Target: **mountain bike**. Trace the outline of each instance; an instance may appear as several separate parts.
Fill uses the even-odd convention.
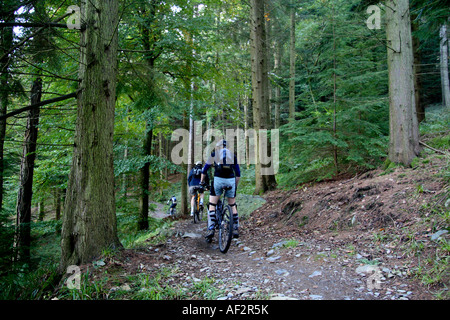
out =
[[[194,194],[194,212],[193,217],[194,223],[201,222],[203,218],[203,204],[200,204],[200,198],[201,200],[200,193],[204,191],[204,188],[201,186],[196,186],[193,188]]]
[[[222,253],[226,253],[230,246],[233,235],[233,216],[231,207],[226,203],[225,196],[223,202],[221,198],[219,198],[216,208],[216,218],[217,220],[215,228],[219,230],[219,248]],[[225,191],[233,189],[231,186],[224,187]]]

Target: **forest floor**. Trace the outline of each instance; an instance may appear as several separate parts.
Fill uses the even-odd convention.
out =
[[[218,250],[217,238],[210,245],[204,241],[206,222],[194,224],[192,219],[175,221],[163,243],[150,244],[144,248],[124,250],[120,255],[120,266],[129,274],[142,272],[155,276],[163,270],[171,270],[170,277],[165,278],[165,286],[184,288],[187,299],[217,299],[221,300],[254,299],[345,300],[433,300],[440,291],[448,298],[449,277],[447,264],[433,275],[440,280],[426,286],[423,281],[424,269],[433,270],[429,257],[448,258],[448,250],[443,252],[439,245],[441,239],[449,239],[447,220],[435,212],[435,208],[449,203],[449,188],[438,175],[447,164],[445,158],[436,156],[420,163],[414,168],[397,167],[386,171],[378,169],[347,179],[318,183],[289,191],[280,190],[269,192],[263,196],[266,202],[240,223],[240,239],[234,239],[228,253],[223,254]],[[189,289],[204,283],[207,278],[209,288],[200,295]],[[161,206],[155,213],[156,217],[165,219],[165,209]]]

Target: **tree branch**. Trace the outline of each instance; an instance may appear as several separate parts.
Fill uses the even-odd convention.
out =
[[[21,40],[19,43],[11,48],[0,57],[0,61],[4,59],[10,55],[13,51],[20,47],[24,44],[30,39],[34,37],[48,27],[48,24],[45,24],[45,26],[41,27],[34,32],[30,35]],[[73,14],[73,12],[69,12],[57,19],[54,23],[56,23]]]
[[[421,141],[419,141],[419,145],[420,144],[425,147],[431,150],[444,155],[448,155],[449,154],[445,152],[438,149],[436,149],[428,145]]]
[[[64,28],[68,29],[67,24],[61,24],[52,22],[46,23],[30,23],[10,22],[2,22],[4,23],[0,23],[0,28],[13,27],[53,27]]]
[[[25,107],[18,109],[4,115],[0,115],[0,121],[2,121],[6,119],[16,115],[30,110],[36,108],[61,101],[67,100],[71,98],[76,98],[78,94],[78,91],[70,94],[55,98],[39,102],[39,103]]]

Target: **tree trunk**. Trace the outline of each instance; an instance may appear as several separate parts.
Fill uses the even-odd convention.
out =
[[[194,148],[195,140],[194,142],[195,136],[194,120],[193,115],[194,111],[193,107],[193,84],[191,84],[191,97],[189,113],[189,144],[187,172],[189,174],[194,165],[195,159]]]
[[[333,5],[333,20],[332,24],[333,48],[333,129],[332,127],[333,133],[333,138],[336,139],[337,133],[337,80],[336,69],[337,65],[336,58],[336,46],[335,23],[334,19],[335,13],[335,9]],[[339,173],[338,156],[338,150],[337,146],[333,143],[333,157],[336,177]]]
[[[41,202],[40,200],[38,208],[39,214],[38,219],[39,221],[43,221],[43,220],[45,216],[45,203],[43,199],[41,199]]]
[[[291,4],[290,19],[290,71],[289,94],[289,122],[294,121],[295,119],[295,75],[296,55],[295,42],[296,44],[295,27],[296,24],[295,17],[296,12],[294,4]]]
[[[389,86],[390,108],[390,133],[389,160],[395,163],[400,163],[409,166],[413,159],[420,153],[419,143],[418,124],[416,112],[414,83],[413,62],[414,64],[409,7],[409,0],[397,0],[399,1],[388,0],[386,3],[386,28],[388,53]]]
[[[129,152],[129,144],[128,140],[129,126],[129,108],[127,105],[126,118],[125,117],[126,125],[126,129],[127,137],[125,141],[125,147],[123,155],[124,160],[127,161]],[[122,175],[122,182],[121,189],[122,199],[126,201],[127,199],[127,195],[129,179],[129,176],[125,171]]]
[[[251,102],[251,99],[247,98],[246,102],[244,104],[244,132],[247,133],[249,128],[249,110]],[[249,169],[250,165],[250,154],[249,139],[247,135],[245,133],[244,137],[245,153],[245,158],[246,168]]]
[[[255,141],[256,149],[256,154],[257,160],[255,166],[255,194],[261,194],[268,190],[275,188],[276,184],[274,175],[265,173],[264,168],[261,162],[262,158],[261,154],[262,148],[260,138],[261,129],[267,129],[267,119],[269,110],[268,87],[269,89],[268,78],[268,67],[265,30],[264,15],[264,0],[251,0],[251,16],[252,20],[251,31],[251,36],[252,44],[251,48],[252,70],[253,122],[253,126],[257,136]],[[270,150],[270,143],[267,143],[267,149]]]
[[[277,83],[275,90],[275,99],[274,122],[274,128],[277,129],[280,127],[280,123],[281,123],[280,119],[281,97],[281,86]],[[281,40],[277,40],[276,43],[275,55],[274,62],[274,71],[277,77],[279,77],[281,73],[281,68],[283,49],[283,43]]]
[[[8,67],[10,63],[10,58],[7,54],[0,62],[0,116],[7,114],[8,104],[8,94],[9,78]],[[4,182],[4,171],[5,167],[4,160],[4,142],[6,135],[6,119],[0,121],[0,211],[2,210],[3,204]],[[9,28],[4,28],[0,30],[0,50],[3,52],[9,52],[13,44],[13,27]],[[15,22],[14,14],[11,22]],[[3,21],[4,18],[5,17],[0,17]]]
[[[149,214],[149,198],[150,176],[150,163],[148,160],[141,169],[140,178],[140,187],[141,191],[140,202],[140,213],[138,221],[138,230],[148,230],[149,226],[148,220]],[[152,148],[153,128],[152,130],[153,124],[151,123],[147,123],[146,130],[146,135],[143,146],[144,156],[148,156],[151,155]]]
[[[441,40],[440,43],[440,65],[441,75],[442,97],[442,103],[446,108],[450,109],[450,85],[449,81],[448,58],[448,35],[447,28],[448,28],[447,24],[443,24],[440,30],[440,36]]]
[[[55,215],[55,219],[56,221],[60,220],[61,212],[61,189],[58,187],[54,189],[54,197]]]
[[[140,204],[140,211],[138,221],[138,230],[147,230],[149,227],[148,219],[149,215],[149,198],[150,176],[150,162],[146,161],[140,171],[140,185],[141,189]],[[149,68],[149,77],[148,75],[149,90],[156,91],[156,87],[154,75],[154,70],[155,62],[158,56],[157,50],[155,47],[154,36],[148,26],[145,24],[142,28],[141,35],[144,48],[147,52],[145,59]],[[149,119],[146,124],[146,135],[143,146],[143,156],[152,156],[153,128],[153,119]],[[140,10],[140,14],[147,19],[146,23],[153,24],[156,18],[156,14],[158,2],[153,0],[149,2],[149,8],[148,12],[144,6]]]
[[[412,33],[413,44],[414,66],[414,78],[415,98],[416,112],[418,120],[418,124],[425,120],[425,107],[422,102],[421,95],[422,87],[421,74],[420,76],[421,70],[421,60],[420,43],[420,39]],[[411,24],[412,32],[418,29],[418,23],[415,23],[415,17],[411,17]]]
[[[188,180],[187,182],[188,174],[188,170],[187,172],[188,167],[187,163],[188,161],[188,157],[189,139],[183,139],[183,150],[186,151],[186,154],[182,154],[185,160],[183,164],[182,163],[183,169],[181,184],[181,194],[180,205],[179,216],[186,216],[189,214],[188,207]],[[183,129],[189,130],[189,118],[186,110],[183,114]]]
[[[272,19],[271,15],[273,10],[271,7],[271,1],[265,1],[265,10],[264,8],[265,16],[265,36],[266,34],[265,43],[265,47],[266,51],[265,56],[267,61],[266,66],[266,71],[268,75],[272,71],[273,67],[273,63],[271,58],[273,57],[272,52],[272,25],[271,21]],[[272,102],[273,98],[272,87],[268,76],[267,75],[266,84],[267,103],[266,118],[265,120],[266,124],[265,128],[270,129],[274,127],[274,122],[272,119]]]
[[[24,141],[23,154],[21,162],[20,179],[20,185],[18,193],[16,212],[16,239],[15,243],[16,249],[16,260],[26,262],[30,260],[31,230],[31,212],[33,181],[33,177],[36,154],[36,146],[38,134],[39,117],[40,109],[34,108],[28,112],[28,117]],[[31,104],[35,104],[40,102],[42,93],[42,80],[39,78],[34,81],[31,92]]]
[[[86,29],[81,32],[81,62],[80,67],[81,91],[78,97],[77,122],[75,138],[75,145],[64,210],[61,246],[62,252],[61,256],[60,271],[64,273],[68,265],[75,265],[88,262],[100,255],[103,249],[120,247],[117,230],[115,207],[113,151],[114,118],[116,94],[116,81],[118,38],[117,30],[118,24],[118,0],[81,0],[81,20],[87,23]]]
[[[253,101],[252,105],[253,113],[253,127],[257,134],[261,127],[261,120],[260,115],[263,108],[262,104],[264,103],[264,90],[262,82],[264,65],[263,48],[262,48],[265,38],[264,32],[263,7],[264,5],[263,0],[251,0],[251,23],[251,39],[252,43],[251,48],[252,83],[252,97]],[[255,194],[264,193],[264,187],[263,178],[261,174],[261,162],[257,158],[255,165]],[[256,154],[258,158],[259,148],[258,139],[255,137]]]

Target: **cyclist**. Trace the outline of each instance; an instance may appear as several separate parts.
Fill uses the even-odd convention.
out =
[[[172,203],[170,207],[170,215],[173,215],[173,209],[175,209],[177,204],[177,200],[174,194],[168,201],[167,203],[168,205],[171,201]]]
[[[188,177],[189,193],[191,196],[191,214],[189,215],[193,216],[195,207],[194,198],[195,193],[194,188],[199,187],[200,187],[200,183],[202,171],[202,162],[198,161],[195,165],[190,172]],[[204,206],[203,205],[204,194],[202,189],[199,190],[200,200],[200,206]]]
[[[203,169],[201,179],[201,185],[205,184],[205,179],[207,175],[209,168],[214,165],[214,177],[211,184],[208,215],[208,233],[205,237],[207,241],[211,241],[215,230],[216,216],[215,212],[218,201],[223,191],[225,191],[225,195],[228,199],[228,203],[232,209],[234,225],[233,237],[238,239],[239,235],[238,230],[239,219],[235,200],[236,192],[240,177],[240,169],[237,162],[237,158],[230,150],[226,148],[227,140],[222,140],[217,143],[214,151],[212,152]],[[231,186],[232,190],[223,190],[227,186]]]

